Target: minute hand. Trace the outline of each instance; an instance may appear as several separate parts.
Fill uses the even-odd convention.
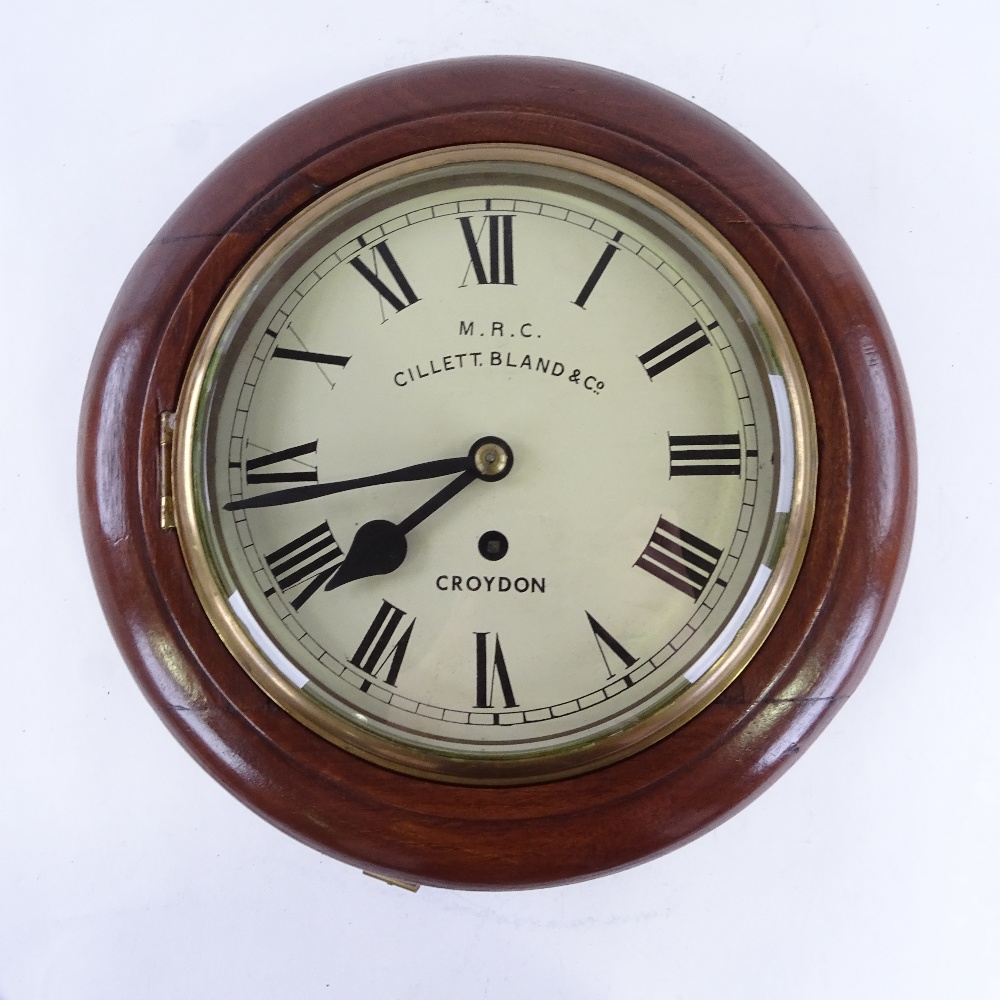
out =
[[[314,484],[283,489],[227,503],[223,509],[236,510],[275,506],[306,501],[356,489],[400,482],[437,478],[466,471],[473,467],[469,454],[459,457],[436,460],[378,474],[334,483]]]

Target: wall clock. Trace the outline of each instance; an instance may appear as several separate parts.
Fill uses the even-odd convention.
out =
[[[681,99],[632,79],[585,66],[541,59],[469,59],[389,72],[306,105],[253,138],[193,192],[135,265],[112,310],[94,361],[83,410],[79,468],[83,525],[95,580],[118,644],[155,709],[198,762],[255,811],[305,843],[384,877],[448,887],[505,888],[557,884],[619,869],[676,847],[731,815],[783,771],[854,688],[875,650],[895,601],[910,541],[915,490],[912,425],[902,376],[882,314],[844,242],[799,187],[748,140]]]

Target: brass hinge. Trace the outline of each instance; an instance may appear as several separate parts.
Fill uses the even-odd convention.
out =
[[[421,888],[419,884],[396,879],[391,877],[363,870],[363,874],[384,882],[390,885],[404,889],[410,892],[416,892]]]
[[[175,517],[173,483],[173,451],[175,420],[175,412],[162,412],[160,416],[159,456],[160,512],[160,525],[165,530],[176,529]]]

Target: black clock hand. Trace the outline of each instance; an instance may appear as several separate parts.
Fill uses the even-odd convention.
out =
[[[467,470],[471,467],[471,457],[465,456],[431,461],[379,474],[334,483],[316,484],[283,489],[224,504],[224,510],[237,510],[275,506],[305,501],[365,487],[440,477]]]
[[[513,462],[512,450],[500,438],[482,438],[471,448],[467,461],[471,466],[409,515],[397,524],[384,520],[372,520],[360,526],[340,568],[324,587],[331,590],[355,580],[394,572],[404,562],[407,552],[406,534],[451,500],[475,480],[496,481],[508,474]]]
[[[384,520],[373,520],[360,526],[340,568],[326,585],[325,590],[331,590],[350,582],[372,576],[386,574],[398,569],[405,559],[407,552],[406,533],[428,517],[478,478],[478,473],[474,470],[465,471],[398,524]]]

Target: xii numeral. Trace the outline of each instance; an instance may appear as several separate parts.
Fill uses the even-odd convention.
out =
[[[493,708],[494,688],[498,680],[505,707],[510,708],[517,706],[498,635],[496,637],[492,662],[489,656],[488,640],[491,633],[476,632],[476,708]]]
[[[278,587],[283,593],[308,580],[307,586],[289,603],[298,611],[305,603],[332,575],[343,560],[344,556],[327,523],[323,523],[306,532],[264,557]],[[274,593],[273,588],[264,593],[267,598]]]
[[[513,215],[489,215],[480,226],[478,234],[474,233],[471,219],[465,216],[459,219],[470,258],[470,266],[479,284],[514,284],[513,225]],[[480,249],[484,230],[487,234],[485,262]]]
[[[699,322],[695,321],[681,331],[658,344],[638,357],[650,380],[711,343]],[[718,323],[712,323],[707,329],[713,329]]]
[[[397,313],[419,300],[385,241],[372,246],[372,268],[357,257],[351,259],[350,264],[379,294],[381,302],[387,302]],[[388,271],[396,287],[391,289],[389,281],[379,274],[379,259]]]
[[[719,476],[726,475],[739,476],[741,469],[741,455],[739,434],[725,435],[669,435],[670,476]]]
[[[404,611],[383,599],[379,610],[349,662],[371,676],[377,677],[380,670],[388,664],[388,668],[384,681],[387,685],[395,686],[413,631],[416,619],[412,620],[396,639],[396,634],[406,615]],[[367,693],[372,683],[366,679],[359,689]]]
[[[685,594],[697,600],[705,589],[723,554],[721,550],[660,517],[650,541],[634,564]]]

